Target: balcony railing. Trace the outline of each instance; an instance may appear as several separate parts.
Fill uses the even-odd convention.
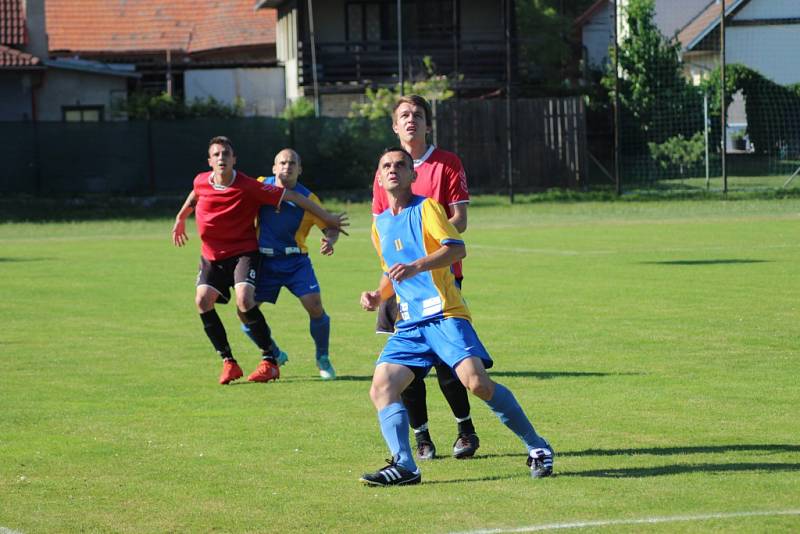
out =
[[[426,56],[432,59],[437,74],[460,75],[464,78],[458,83],[463,86],[489,86],[505,81],[506,63],[506,45],[503,40],[493,39],[462,41],[454,43],[452,39],[427,39],[403,42],[403,57],[404,75],[405,79],[426,74],[423,60]],[[370,84],[398,83],[397,41],[378,41],[318,42],[316,46],[317,75],[319,83],[324,85],[348,83]],[[312,66],[309,42],[303,42],[299,56],[299,72],[301,85],[308,86],[312,85]]]

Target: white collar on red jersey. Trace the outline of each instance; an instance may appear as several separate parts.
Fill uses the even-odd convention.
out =
[[[417,167],[426,161],[430,156],[435,149],[435,145],[429,145],[428,149],[426,151],[419,159],[415,159],[413,163],[415,168]]]
[[[214,183],[214,178],[215,174],[213,171],[209,176],[209,183],[214,189],[219,190],[224,190],[235,182],[237,176],[237,172],[234,168],[233,173],[233,178],[230,184],[224,185]]]

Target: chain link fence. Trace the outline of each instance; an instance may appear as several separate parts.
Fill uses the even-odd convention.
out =
[[[616,13],[616,78],[614,74],[614,49],[611,53],[612,65],[603,82],[611,95],[609,110],[614,111],[618,138],[615,154],[619,167],[613,171],[614,158],[605,158],[606,184],[613,178],[621,192],[731,192],[800,190],[800,62],[795,51],[800,47],[800,2],[750,2],[734,0],[712,2],[674,36],[662,36],[652,22],[652,1],[629,0]],[[722,18],[723,4],[727,13]]]

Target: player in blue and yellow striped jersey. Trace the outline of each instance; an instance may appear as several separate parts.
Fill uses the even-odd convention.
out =
[[[390,148],[381,156],[378,168],[380,184],[387,193],[390,207],[375,217],[373,225],[373,241],[380,257],[385,279],[377,290],[361,293],[361,304],[364,309],[376,310],[381,301],[395,296],[399,308],[395,332],[387,342],[377,361],[370,392],[371,399],[377,411],[382,434],[392,454],[389,465],[375,472],[363,475],[360,480],[366,484],[380,486],[414,484],[421,482],[421,474],[415,463],[409,440],[408,415],[399,395],[417,376],[423,376],[438,362],[446,363],[470,392],[482,399],[504,424],[522,440],[528,451],[527,463],[534,478],[552,475],[553,451],[548,442],[538,435],[510,390],[491,380],[486,371],[494,363],[472,327],[469,311],[458,289],[450,266],[466,256],[465,245],[457,231],[448,220],[443,207],[434,200],[412,194],[411,186],[415,176],[412,156],[402,148]]]
[[[256,281],[255,298],[256,302],[276,302],[282,287],[286,287],[299,299],[309,316],[309,330],[315,344],[317,365],[321,378],[325,380],[335,379],[335,371],[330,361],[329,352],[330,320],[322,305],[319,284],[310,261],[306,241],[312,227],[317,226],[324,234],[321,240],[320,252],[324,255],[332,255],[339,235],[338,229],[328,228],[324,222],[310,213],[287,201],[277,211],[273,206],[263,205],[260,209],[258,219],[258,242],[260,254],[260,263]],[[274,177],[259,177],[260,181],[294,191],[321,205],[319,198],[297,181],[302,169],[300,156],[293,149],[283,149],[275,157],[273,168]]]

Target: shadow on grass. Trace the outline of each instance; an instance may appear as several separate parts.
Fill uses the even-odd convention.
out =
[[[12,258],[0,257],[0,263],[14,263],[33,262],[48,261],[52,261],[56,258],[39,257],[31,258]]]
[[[485,482],[514,479],[526,477],[530,478],[526,472],[523,471],[520,473],[498,476],[489,476],[469,478],[465,478],[446,480],[428,480],[423,477],[422,483],[425,485],[454,484],[464,483]]]
[[[615,469],[604,469],[573,472],[558,472],[558,476],[571,477],[627,478],[636,478],[696,473],[700,472],[705,473],[760,472],[771,472],[800,471],[800,463],[773,463],[754,462],[750,463],[709,463],[699,464],[625,468]]]
[[[598,377],[621,376],[638,376],[642,373],[610,373],[588,372],[563,372],[555,371],[551,372],[541,371],[490,371],[491,377],[510,377],[515,378],[519,377],[532,378],[537,378],[541,380],[548,380],[556,378],[579,378]],[[337,375],[335,382],[372,382],[372,375]],[[283,382],[325,382],[315,375],[307,376],[291,376],[281,377],[279,380]],[[435,371],[432,371],[426,378],[435,380]],[[239,382],[231,384],[238,384]]]
[[[705,265],[741,264],[767,263],[772,261],[770,260],[746,259],[711,259],[709,260],[677,260],[655,261],[640,262],[641,264],[660,265],[700,266]]]
[[[556,378],[580,378],[599,377],[622,376],[638,376],[642,373],[605,373],[597,372],[543,371],[500,371],[488,370],[491,377],[506,377],[515,378],[519,377],[530,378],[537,378],[543,380],[548,380]]]
[[[606,456],[658,455],[663,456],[693,454],[707,454],[731,452],[800,452],[800,445],[786,444],[735,444],[733,445],[703,446],[687,446],[665,447],[618,449],[589,449],[578,451],[557,452],[558,456],[565,457]]]

